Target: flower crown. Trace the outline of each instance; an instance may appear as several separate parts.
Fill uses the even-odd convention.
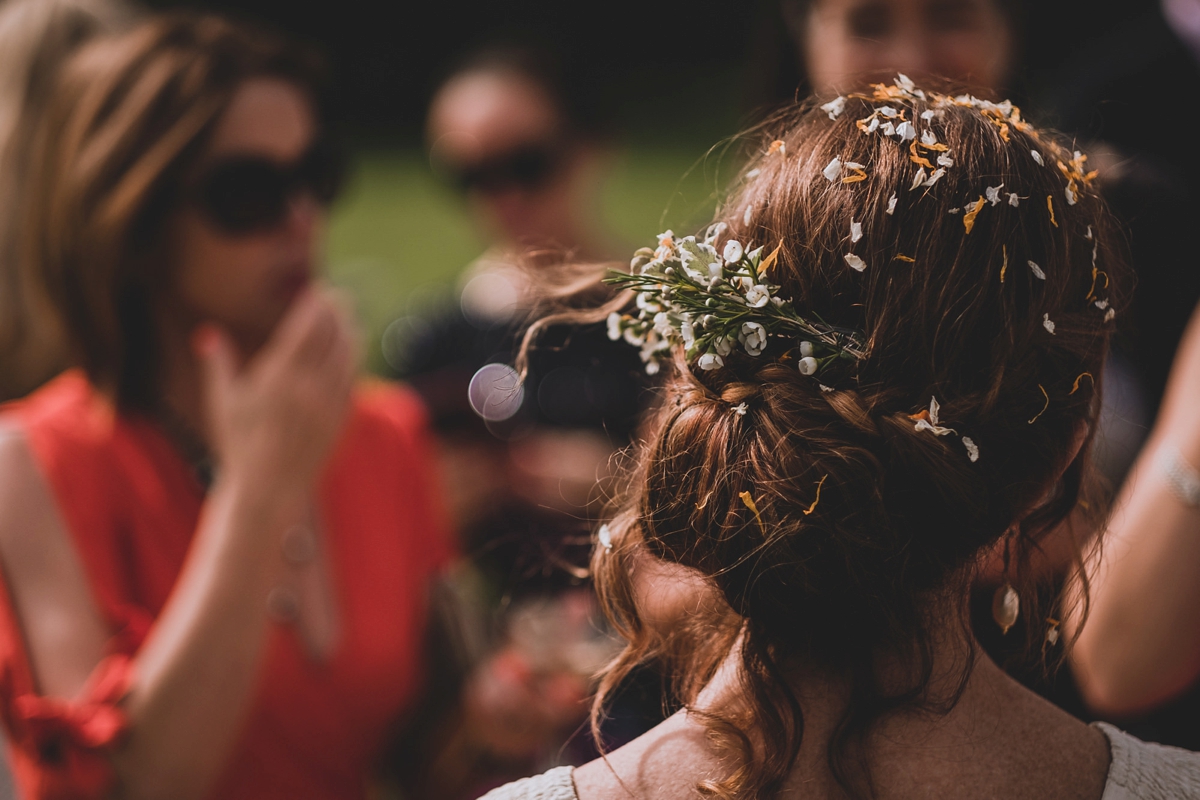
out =
[[[751,250],[736,240],[728,240],[719,254],[714,244],[728,227],[720,222],[709,227],[702,242],[692,235],[678,240],[670,230],[658,236],[658,248],[640,248],[635,254],[628,273],[613,271],[605,282],[636,292],[637,314],[614,312],[608,316],[608,335],[613,341],[622,339],[639,348],[648,374],[656,374],[674,346],[683,345],[686,356],[704,370],[719,369],[737,345],[749,356],[761,356],[771,336],[792,341],[799,356],[797,364],[800,373],[813,376],[839,360],[858,361],[868,354],[862,333],[826,324],[815,314],[810,317],[798,313],[792,300],[778,295],[780,287],[770,281],[770,271],[775,263],[782,243],[764,258],[762,245]]]

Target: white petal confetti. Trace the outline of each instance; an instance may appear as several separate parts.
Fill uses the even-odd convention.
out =
[[[835,156],[823,171],[824,177],[830,182],[835,182],[840,175],[842,167],[842,162],[840,158]]]
[[[824,393],[832,393],[836,390],[834,388],[823,384],[818,384],[820,390]]]
[[[1075,192],[1070,184],[1065,187],[1065,196],[1069,205],[1075,205],[1077,202],[1077,196]]]
[[[1008,202],[1010,206],[1015,207],[1019,206],[1020,197],[1015,193],[1008,193]]]
[[[922,112],[920,118],[926,121],[930,121],[934,116],[935,112],[931,109]]]
[[[962,442],[967,451],[969,460],[973,463],[977,461],[979,457],[979,449],[972,439],[968,437],[963,437]]]
[[[1004,185],[1003,183],[994,187],[986,187],[985,192],[986,198],[992,206],[998,205],[1001,201],[1001,194],[1000,190]]]
[[[942,167],[954,167],[954,160],[947,152],[943,152],[938,157],[936,161],[937,164]]]
[[[1036,162],[1041,166],[1045,166],[1044,160],[1041,154],[1036,150],[1030,150],[1031,154],[1035,162]]]
[[[865,165],[857,162],[852,161],[844,162],[844,167],[848,169],[866,169]]]
[[[1106,311],[1104,318],[1104,322],[1111,322],[1115,317],[1115,310],[1111,308]]]
[[[885,213],[889,215],[893,215],[898,201],[896,194],[895,195],[894,191],[889,199],[887,207]]]
[[[862,223],[853,221],[851,223],[851,232],[850,237],[852,244],[857,242],[863,237]]]
[[[743,221],[744,225],[750,225],[751,218],[752,216],[753,206],[747,206],[743,215]]]
[[[598,540],[600,544],[606,551],[611,552],[613,548],[613,544],[612,540],[611,531],[608,525],[604,524],[600,528],[598,532]]]
[[[1046,281],[1046,273],[1040,268],[1038,264],[1031,260],[1030,259],[1027,263],[1036,279]]]
[[[1106,299],[1102,300],[1096,300],[1094,303],[1095,307],[1101,310],[1107,309],[1109,305],[1109,301]]]
[[[909,191],[914,191],[923,185],[927,179],[927,175],[925,171],[924,167],[919,167],[918,171],[915,176]]]
[[[821,109],[827,113],[828,117],[832,120],[836,120],[844,110],[846,101],[845,96],[840,96],[821,106]]]
[[[883,124],[880,128],[881,133],[886,136],[891,136],[895,134],[896,130],[895,125],[890,121]]]
[[[852,253],[848,253],[844,255],[844,259],[849,266],[853,269],[860,272],[864,271],[866,267],[865,262],[858,256]]]
[[[936,136],[931,129],[925,129],[921,135],[921,143],[927,146],[937,145],[938,141]]]
[[[1055,335],[1055,324],[1049,317],[1048,313],[1045,313],[1043,319],[1043,326],[1050,334]]]
[[[893,107],[885,105],[879,108],[878,111],[882,116],[889,118],[894,118],[898,116],[898,111]]]
[[[916,130],[912,123],[906,120],[907,121],[902,122],[896,127],[895,134],[897,136],[903,141],[909,141],[916,138]]]
[[[734,413],[738,416],[744,416],[748,413],[748,408],[747,403],[743,402],[736,406],[732,409]]]
[[[945,168],[939,168],[931,174],[927,181],[923,185],[926,187],[933,187],[946,173]]]

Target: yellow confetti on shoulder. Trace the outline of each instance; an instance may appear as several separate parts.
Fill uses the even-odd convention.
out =
[[[1069,395],[1072,395],[1079,389],[1081,380],[1085,377],[1091,380],[1094,387],[1095,380],[1093,375],[1089,372],[1082,372],[1075,380]]]
[[[1048,194],[1047,199],[1047,206],[1049,211],[1051,224],[1058,228],[1058,225],[1055,216],[1053,201],[1053,196]]]
[[[1005,276],[1008,264],[1007,250],[1006,245],[1002,245],[1002,264],[1000,272],[1000,282],[1003,283],[1005,279]]]
[[[821,478],[817,485],[816,494],[815,498],[811,505],[803,512],[806,516],[812,514],[816,509],[820,499],[821,488],[828,477],[828,474],[827,474]]]
[[[744,491],[739,493],[739,497],[747,508],[753,512],[761,532],[766,535],[765,527],[762,521],[761,516],[752,495],[749,491]]]
[[[1045,413],[1049,406],[1050,402],[1049,396],[1044,387],[1040,383],[1038,386],[1045,398],[1045,403],[1042,409],[1032,418],[1028,420],[1028,424],[1032,424]]]
[[[977,217],[986,202],[985,198],[981,195],[977,201],[969,205],[968,209],[964,215],[963,220],[966,234],[970,234],[974,226]]]

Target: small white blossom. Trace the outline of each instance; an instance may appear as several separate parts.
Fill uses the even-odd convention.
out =
[[[1035,162],[1041,166],[1045,165],[1044,159],[1038,150],[1030,150],[1031,154]]]
[[[940,167],[954,167],[954,159],[948,154],[950,153],[942,152],[935,161]]]
[[[887,207],[885,213],[889,215],[893,215],[898,201],[896,194],[893,192],[888,201]]]
[[[639,309],[653,313],[656,313],[661,310],[661,305],[658,303],[653,295],[647,292],[640,292],[636,298],[636,304]]]
[[[745,300],[748,307],[755,308],[760,308],[766,305],[770,301],[771,296],[767,287],[763,285],[759,284],[753,286],[747,291]]]
[[[850,239],[853,244],[857,242],[863,237],[862,222],[852,221],[851,224],[851,230]]]
[[[761,324],[753,322],[746,322],[741,324],[741,332],[739,339],[747,353],[752,356],[757,356],[761,354],[767,343],[767,332]]]
[[[645,343],[645,337],[631,326],[625,328],[623,332],[623,338],[628,344],[639,347]]]
[[[994,187],[987,187],[985,190],[985,194],[986,198],[991,205],[994,206],[998,205],[1001,201],[1001,194],[1000,190],[1004,185],[1003,183]]]
[[[723,251],[723,257],[726,262],[731,263],[735,263],[740,261],[744,254],[744,247],[736,240],[730,239],[725,245]]]
[[[909,141],[916,138],[916,130],[912,123],[906,120],[900,123],[895,130],[895,135],[903,141]]]
[[[840,176],[842,167],[842,161],[836,155],[823,171],[823,175],[828,181],[833,182]]]
[[[619,312],[614,311],[608,315],[607,322],[607,334],[609,339],[615,341],[619,340],[622,334],[621,325],[622,317]]]
[[[1050,334],[1055,335],[1055,324],[1049,317],[1048,313],[1043,314],[1043,326]]]
[[[771,304],[777,307],[781,307],[785,301],[781,298],[777,296],[773,296],[769,299]]]
[[[1046,281],[1046,275],[1039,265],[1030,259],[1027,263],[1036,279]]]
[[[821,109],[826,112],[831,120],[836,120],[844,110],[846,99],[844,96],[839,96],[833,100],[822,105]]]
[[[852,253],[848,253],[844,255],[844,259],[849,266],[853,269],[860,272],[864,271],[866,267],[866,263],[858,256]]]
[[[802,341],[799,346],[799,352],[802,357],[808,357],[813,355],[814,350],[812,342],[806,341]]]
[[[599,543],[606,551],[611,552],[613,548],[613,544],[610,527],[606,524],[605,524],[600,527],[598,534],[598,539]]]
[[[753,287],[755,285],[752,278],[746,275],[739,275],[731,278],[731,285],[743,294],[747,294]]]
[[[712,224],[707,228],[704,243],[711,245],[729,228],[725,222],[721,221]]]
[[[1015,193],[1008,193],[1008,202],[1010,206],[1015,207],[1019,206],[1020,197]]]
[[[748,411],[748,406],[746,402],[743,402],[736,406],[732,409],[734,413],[738,416],[745,416]]]
[[[717,369],[724,366],[724,361],[720,355],[709,353],[702,354],[698,361],[698,365],[702,370],[709,371]]]
[[[646,359],[644,369],[647,375],[653,376],[658,374],[660,372],[661,366],[657,359]]]
[[[659,312],[654,317],[653,322],[655,331],[661,336],[667,336],[673,331],[673,325],[667,312]]]
[[[818,363],[815,358],[810,356],[799,359],[798,368],[801,374],[808,376],[815,374],[818,368]]]
[[[712,346],[720,356],[727,356],[732,352],[733,346],[733,342],[731,338],[727,336],[722,336],[713,341]]]
[[[967,451],[969,460],[973,463],[977,461],[979,457],[979,449],[972,439],[968,437],[963,437],[962,442]]]

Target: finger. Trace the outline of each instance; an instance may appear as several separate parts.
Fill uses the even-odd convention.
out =
[[[210,415],[229,393],[231,385],[236,377],[238,369],[238,360],[235,348],[230,337],[217,326],[209,324],[198,326],[192,337],[193,348],[199,359],[206,407]]]
[[[294,359],[297,352],[316,319],[322,312],[323,303],[316,289],[308,288],[297,295],[255,360],[256,364],[267,364]]]

